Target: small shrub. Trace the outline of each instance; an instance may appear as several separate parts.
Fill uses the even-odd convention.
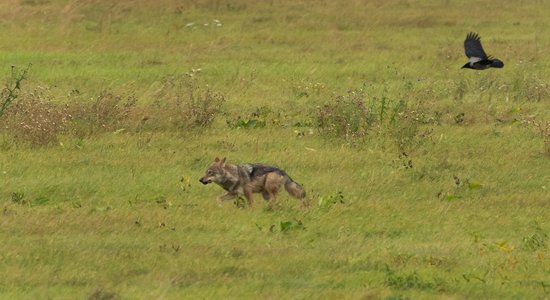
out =
[[[356,146],[360,142],[366,141],[367,136],[376,134],[376,137],[387,138],[395,144],[399,153],[411,153],[420,145],[431,138],[433,129],[425,125],[436,125],[441,123],[442,113],[434,112],[421,101],[417,103],[413,109],[407,107],[407,103],[404,99],[405,94],[392,99],[385,96],[368,96],[364,88],[355,90],[350,90],[344,95],[336,96],[331,103],[319,108],[314,118],[319,132],[322,136],[343,138],[350,141],[352,146]],[[407,82],[403,91],[408,92],[413,88]]]
[[[418,289],[419,290],[445,290],[447,287],[447,283],[440,278],[435,278],[431,280],[425,278],[419,274],[415,271],[406,273],[396,272],[387,268],[386,273],[386,284],[391,287],[398,290]]]
[[[24,204],[26,203],[24,199],[25,195],[23,192],[13,192],[11,196],[12,203],[13,202],[19,204]]]
[[[112,92],[104,90],[98,96],[94,98],[91,104],[80,102],[82,101],[74,102],[69,106],[73,117],[72,130],[75,135],[80,137],[84,137],[95,133],[112,131],[124,126],[129,125],[127,122],[130,115],[138,100],[132,95],[126,97],[117,95]]]
[[[253,112],[249,114],[244,116],[244,117],[240,115],[232,119],[226,119],[227,126],[233,129],[248,129],[265,128],[267,124],[268,115],[270,111],[263,107],[259,107]]]
[[[100,94],[92,105],[90,112],[90,116],[93,120],[95,125],[109,130],[116,129],[128,116],[132,108],[136,105],[137,99],[133,96],[129,96],[125,98],[107,91],[100,92]]]
[[[264,121],[252,118],[243,118],[239,115],[236,119],[232,120],[226,120],[227,123],[230,128],[237,129],[246,129],[265,128],[266,126],[266,122]]]
[[[349,90],[347,94],[334,97],[332,102],[319,108],[314,117],[316,121],[316,126],[322,136],[341,137],[348,139],[363,139],[370,133],[388,134],[396,139],[398,144],[410,144],[412,139],[423,132],[418,129],[418,125],[437,123],[438,115],[433,115],[422,110],[424,109],[412,110],[408,110],[406,101],[401,97],[390,99],[384,95],[380,96],[371,96],[367,95],[366,90],[362,88],[355,90]],[[405,147],[400,146],[400,149]]]
[[[50,199],[44,196],[40,196],[34,199],[30,200],[30,201],[25,198],[25,194],[22,192],[14,192],[11,194],[11,198],[12,202],[20,205],[31,206],[31,207],[36,206],[44,205],[48,203]]]
[[[393,162],[396,168],[401,169],[407,170],[413,168],[413,162],[412,160],[406,152],[402,152],[398,154],[398,159],[394,159]]]
[[[285,233],[290,231],[297,230],[303,230],[306,228],[305,227],[301,220],[291,220],[287,221],[281,221],[280,224],[280,228],[281,232]]]
[[[48,145],[58,142],[58,135],[64,131],[72,118],[67,105],[58,104],[53,102],[46,89],[39,88],[29,93],[21,93],[17,102],[12,104],[6,112],[1,121],[3,126],[15,140],[29,143],[34,146]]]
[[[399,106],[399,109],[395,110],[395,115],[391,121],[391,126],[387,126],[386,131],[393,140],[398,149],[399,153],[408,153],[410,154],[421,145],[427,141],[431,140],[433,132],[433,126],[441,123],[442,114],[438,112],[432,112],[431,109],[421,102],[417,104],[415,108],[408,108],[403,104]]]
[[[327,136],[350,138],[364,137],[375,121],[375,113],[365,104],[366,92],[362,89],[350,90],[344,95],[336,96],[331,104],[326,104],[318,109],[315,118],[317,123],[317,127],[322,135]]]
[[[196,76],[191,76],[187,75],[177,76],[165,76],[162,81],[160,89],[154,94],[156,107],[159,108],[159,114],[171,123],[181,129],[201,127],[207,127],[212,123],[215,117],[221,110],[221,106],[226,100],[222,94],[214,91],[207,85],[201,84]]]
[[[345,203],[345,198],[342,192],[338,191],[337,193],[328,195],[320,196],[318,202],[318,204],[319,208],[324,209],[328,209],[338,203],[343,204]]]
[[[21,82],[26,79],[29,67],[25,69],[18,73],[15,67],[16,66],[12,66],[12,71],[11,82],[1,91],[0,96],[0,118],[8,108],[17,98],[21,88]]]

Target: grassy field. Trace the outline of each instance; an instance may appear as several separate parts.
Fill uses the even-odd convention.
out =
[[[0,3],[0,76],[5,87],[0,98],[6,109],[0,116],[0,299],[334,299],[550,299],[550,34],[549,1],[356,1],[147,0],[133,1],[8,0]],[[309,196],[300,202],[283,193],[272,212],[258,194],[254,206],[242,208],[239,201],[216,205],[222,188],[197,182],[216,155],[235,163],[262,162],[278,165],[304,186]],[[465,61],[463,40],[469,31],[479,32],[486,51],[504,61],[504,69],[482,71],[460,70]]]

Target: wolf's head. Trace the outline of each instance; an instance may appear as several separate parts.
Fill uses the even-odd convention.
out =
[[[204,176],[199,179],[200,182],[206,185],[213,182],[218,183],[222,182],[225,179],[226,175],[226,171],[224,170],[226,158],[221,159],[221,160],[217,157],[216,157],[213,162],[208,168],[206,171]]]

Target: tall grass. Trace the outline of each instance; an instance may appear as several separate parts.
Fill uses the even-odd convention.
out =
[[[214,118],[221,110],[221,106],[225,101],[224,96],[205,86],[197,79],[185,75],[176,79],[174,76],[167,76],[155,94],[155,101],[147,105],[138,106],[138,98],[134,95],[118,95],[106,90],[100,91],[98,95],[87,102],[82,100],[78,90],[69,91],[69,101],[64,103],[54,100],[49,89],[38,87],[34,91],[20,93],[21,88],[19,83],[25,76],[20,77],[12,92],[8,86],[5,102],[5,115],[0,117],[0,123],[3,127],[0,131],[17,142],[26,142],[34,146],[48,146],[56,143],[61,135],[76,137],[80,139],[108,132],[166,130],[188,130],[207,127],[212,123]]]

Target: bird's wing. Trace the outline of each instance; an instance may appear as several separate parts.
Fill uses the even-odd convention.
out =
[[[476,33],[470,32],[467,36],[464,42],[465,52],[465,53],[468,58],[475,57],[482,59],[487,59],[487,56],[481,44],[480,39],[480,38]]]
[[[475,56],[471,56],[473,57],[470,57],[468,61],[472,64],[483,60],[483,59],[480,58]]]

